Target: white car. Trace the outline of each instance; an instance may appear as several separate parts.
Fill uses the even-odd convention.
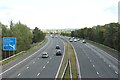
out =
[[[49,57],[47,52],[43,52],[42,54],[42,58],[48,58]]]
[[[82,43],[86,43],[85,39],[84,41],[83,39]]]
[[[69,41],[72,42],[73,42],[73,41],[72,37]]]
[[[74,42],[77,42],[77,39],[74,39]]]

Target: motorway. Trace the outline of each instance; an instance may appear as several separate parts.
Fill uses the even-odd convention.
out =
[[[110,55],[106,52],[88,43],[84,44],[86,43],[82,43],[82,41],[79,41],[75,42],[71,42],[71,43],[74,47],[75,51],[76,51],[79,63],[80,68],[81,78],[118,78],[118,63],[119,61],[115,58]],[[67,40],[68,40],[68,38],[64,38]]]
[[[59,45],[63,53],[64,51],[64,45],[62,41],[61,41],[59,37],[57,38],[52,38],[49,36],[47,36],[47,41],[45,45],[40,47],[40,49],[32,54],[33,55],[30,55],[25,58],[24,57],[19,60],[16,60],[9,63],[3,66],[2,69],[3,70],[0,74],[4,78],[55,78],[56,75],[58,71],[59,66],[61,62],[62,56],[55,56],[56,48],[55,50],[56,45]],[[118,59],[115,58],[110,55],[106,52],[94,46],[89,43],[84,44],[82,41],[79,41],[75,42],[71,42],[71,43],[73,46],[77,55],[78,60],[80,68],[80,72],[81,78],[118,78],[119,71],[118,66]],[[48,52],[49,56],[49,58],[41,58],[41,55],[44,51]],[[69,41],[67,37],[62,37],[65,39]]]
[[[64,52],[64,45],[62,41],[61,42],[60,38],[52,38],[48,36],[47,37],[48,41],[47,42],[45,45],[46,46],[44,46],[37,51],[31,55],[24,59],[23,59],[17,63],[15,62],[13,62],[17,64],[15,64],[12,66],[10,66],[14,63],[10,63],[8,66],[8,64],[3,66],[2,69],[3,70],[1,74],[0,72],[0,75],[2,75],[2,78],[55,78],[56,75],[62,58],[62,56],[55,56],[56,48],[55,50],[56,45],[59,45],[61,49],[62,52]],[[43,53],[44,51],[48,52],[49,57],[47,58],[41,58],[42,51]]]

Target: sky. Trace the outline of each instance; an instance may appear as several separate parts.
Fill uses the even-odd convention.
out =
[[[90,27],[98,25],[102,25],[107,24],[113,22],[118,22],[118,3],[120,0],[0,0],[0,22],[1,22],[6,25],[9,25],[11,20],[14,22],[12,23],[16,23],[19,21],[24,24],[25,24],[32,29],[33,29],[36,27],[40,28],[41,29],[72,29],[70,28],[77,29],[86,27]]]

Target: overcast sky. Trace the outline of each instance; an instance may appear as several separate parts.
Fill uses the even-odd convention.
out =
[[[55,29],[72,28],[76,28],[91,27],[97,25],[101,25],[113,22],[118,22],[118,1],[120,1],[120,0],[0,0],[0,22],[7,25],[9,24],[11,19],[12,19],[14,23],[20,21],[25,24],[32,29],[35,27],[39,27],[41,29]]]

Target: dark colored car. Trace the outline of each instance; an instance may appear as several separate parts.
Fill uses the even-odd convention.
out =
[[[61,50],[57,50],[56,55],[57,56],[58,55],[62,55],[62,54]]]
[[[58,45],[56,45],[56,49],[60,49],[60,46]]]

